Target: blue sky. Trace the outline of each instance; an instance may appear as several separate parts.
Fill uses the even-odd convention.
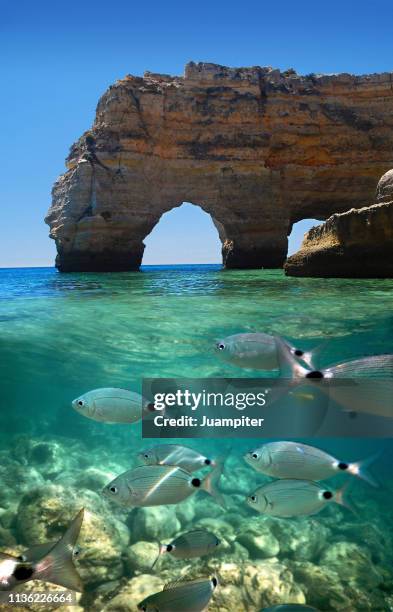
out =
[[[129,1],[107,2],[42,2],[37,1],[2,2],[0,33],[0,50],[2,59],[0,109],[2,120],[2,135],[0,153],[1,180],[0,185],[1,217],[0,266],[52,265],[55,252],[54,243],[48,239],[48,229],[42,221],[50,202],[50,190],[55,179],[64,169],[64,160],[73,141],[92,124],[98,98],[112,82],[128,73],[141,74],[146,70],[176,74],[181,74],[186,61],[208,61],[235,66],[270,65],[283,69],[293,66],[299,73],[322,72],[346,72],[363,73],[393,70],[393,2],[389,1],[292,2],[232,1],[164,2],[134,3]],[[144,263],[159,261],[164,256],[174,263],[188,261],[191,250],[198,260],[203,254],[206,260],[217,261],[218,240],[210,219],[197,208],[184,206],[167,214],[148,240]],[[193,230],[187,241],[174,239],[191,226]],[[292,250],[299,242],[303,227],[292,240]],[[204,251],[198,250],[203,241]]]

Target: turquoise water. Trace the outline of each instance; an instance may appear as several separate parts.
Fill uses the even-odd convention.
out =
[[[253,331],[281,334],[306,349],[325,341],[320,366],[368,354],[393,352],[392,280],[302,279],[286,278],[281,271],[222,271],[219,266],[146,266],[138,273],[60,275],[52,268],[0,270],[0,319],[2,412],[1,453],[10,462],[8,470],[0,471],[1,480],[12,481],[12,469],[19,474],[27,466],[20,485],[2,489],[0,496],[0,546],[9,541],[25,546],[31,536],[17,524],[22,505],[34,504],[29,497],[36,487],[62,486],[61,498],[68,493],[76,509],[79,492],[86,505],[103,504],[102,511],[116,516],[119,543],[116,551],[97,582],[89,576],[89,561],[80,561],[88,586],[81,605],[87,610],[111,610],[110,603],[125,587],[135,581],[142,580],[143,572],[126,562],[118,569],[131,542],[155,540],[148,528],[138,524],[142,537],[133,531],[139,510],[127,515],[101,501],[92,502],[88,495],[98,496],[105,474],[117,474],[135,464],[135,452],[150,443],[141,441],[139,424],[129,428],[103,425],[88,420],[73,411],[70,404],[74,398],[91,389],[108,386],[140,390],[142,377],[183,377],[268,376],[268,373],[241,370],[218,360],[213,349],[216,340],[233,333]],[[228,610],[225,589],[232,589],[239,610],[254,611],[275,603],[304,600],[322,610],[393,610],[392,538],[391,481],[391,443],[383,441],[384,453],[374,467],[383,485],[377,491],[356,480],[351,492],[359,508],[359,516],[333,506],[312,519],[271,521],[254,513],[244,505],[244,494],[265,480],[243,463],[240,454],[253,443],[242,440],[232,450],[225,469],[223,489],[228,496],[229,509],[222,515],[215,504],[198,493],[193,502],[203,520],[215,520],[218,528],[235,532],[225,554],[191,567],[191,573],[219,567],[222,584],[208,610]],[[264,557],[242,545],[235,535],[252,519],[273,540],[279,542],[280,553]],[[379,449],[383,442],[372,440],[324,440],[323,447],[347,460],[363,458]],[[205,441],[192,444],[212,456],[228,450],[227,441]],[[181,562],[169,562],[161,569],[146,573],[157,580],[183,570]],[[315,548],[306,559],[300,546],[291,548],[287,540],[300,541],[305,533]],[[173,531],[196,523],[183,517]],[[41,455],[33,449],[39,442],[47,444]],[[108,554],[106,549],[96,553],[95,567],[100,567],[99,555]],[[241,577],[232,567],[241,559]],[[137,609],[124,603],[113,609]],[[128,529],[129,541],[125,543],[123,529]],[[208,509],[203,517],[202,505]]]

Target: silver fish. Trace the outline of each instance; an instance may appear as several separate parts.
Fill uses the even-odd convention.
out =
[[[206,609],[218,584],[216,576],[198,578],[190,581],[180,581],[166,585],[162,591],[149,596],[142,601],[137,606],[138,610],[145,612],[201,612]]]
[[[214,466],[215,462],[191,448],[182,445],[174,444],[163,444],[150,448],[139,453],[138,456],[146,465],[167,465],[178,466],[189,472],[193,472],[210,465]]]
[[[177,466],[155,465],[145,465],[127,471],[116,478],[104,488],[103,493],[117,504],[124,507],[137,507],[176,504],[182,501],[199,489],[203,490],[211,494],[217,501],[223,505],[222,499],[216,488],[216,484],[220,477],[222,470],[221,462],[203,479],[197,478],[185,470]]]
[[[295,479],[283,479],[271,482],[259,488],[254,494],[247,498],[248,505],[261,513],[276,517],[287,518],[298,516],[303,516],[317,514],[327,505],[334,502],[351,509],[344,497],[344,493],[347,488],[347,484],[340,489],[334,492],[315,482],[307,480]]]
[[[152,567],[153,568],[161,554],[168,553],[178,559],[187,559],[205,556],[211,553],[220,544],[220,540],[212,533],[206,530],[198,529],[183,534],[174,539],[169,545],[159,545],[159,553]]]
[[[142,411],[148,409],[148,403],[140,394],[128,390],[117,388],[100,388],[88,392],[84,394],[72,401],[72,405],[75,410],[84,416],[99,422],[110,423],[134,423],[138,421],[142,418]]]
[[[272,606],[267,608],[263,608],[260,612],[319,612],[316,608],[306,605],[300,604],[279,604],[281,605]]]
[[[277,356],[277,348],[276,337],[265,333],[241,333],[229,336],[217,342],[215,346],[217,355],[223,360],[227,362],[243,368],[262,370],[274,370],[279,368],[279,364]],[[302,359],[305,363],[312,364],[312,352],[305,352],[292,346],[283,340],[281,340],[295,358]]]
[[[277,353],[282,375],[291,378],[293,382],[292,393],[302,400],[302,382],[306,380],[309,390],[310,384],[315,386],[316,393],[307,399],[307,401],[320,402],[320,392],[325,394],[345,411],[366,413],[372,415],[393,418],[393,354],[370,356],[333,365],[319,370],[315,370],[302,364],[293,357],[285,342],[277,337]]]
[[[0,591],[9,591],[21,584],[33,580],[41,580],[62,586],[68,589],[81,592],[83,590],[80,577],[73,563],[73,559],[76,542],[78,538],[83,520],[84,510],[82,509],[72,522],[63,536],[57,543],[40,545],[31,548],[18,558],[4,553],[0,553]],[[42,554],[38,554],[40,549]]]
[[[378,454],[366,460],[349,463],[340,460],[322,450],[312,446],[292,441],[279,441],[265,444],[261,447],[247,453],[244,457],[245,461],[257,471],[274,478],[299,479],[318,481],[331,477],[341,472],[350,474],[366,481],[374,486],[378,486],[372,476],[366,473],[365,468],[381,454]]]

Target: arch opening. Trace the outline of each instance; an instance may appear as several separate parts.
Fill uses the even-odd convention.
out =
[[[216,225],[212,217],[199,206],[188,202],[183,202],[180,206],[176,206],[163,214],[152,230],[143,241],[145,245],[142,261],[142,265],[204,264],[222,264],[222,245]]]
[[[309,231],[312,227],[320,225],[324,222],[316,219],[303,219],[295,223],[293,223],[291,231],[288,237],[288,256],[289,256],[295,253],[300,249],[305,233]]]

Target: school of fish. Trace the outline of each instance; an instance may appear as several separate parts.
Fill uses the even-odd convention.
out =
[[[352,510],[346,494],[352,478],[361,479],[374,487],[379,485],[366,469],[377,457],[352,462],[333,456],[321,448],[299,442],[282,440],[265,443],[243,455],[244,461],[257,472],[272,479],[247,496],[243,502],[259,513],[283,519],[317,514],[330,504],[335,503]],[[263,333],[239,333],[218,341],[215,346],[216,354],[225,361],[242,368],[261,370],[276,370],[293,382],[293,392],[297,394],[302,381],[314,384],[323,379],[328,381],[353,380],[358,383],[366,377],[382,383],[376,401],[355,386],[355,393],[346,384],[328,386],[329,396],[344,409],[392,417],[393,377],[393,355],[370,356],[316,370],[315,362],[318,351],[305,351],[279,337]],[[124,508],[155,506],[180,503],[199,490],[209,494],[225,509],[225,500],[219,489],[219,481],[224,468],[224,457],[206,457],[193,448],[178,444],[158,444],[137,453],[142,464],[119,475],[106,485],[102,493],[107,499]],[[58,541],[33,546],[19,556],[0,553],[0,591],[9,591],[28,581],[39,579],[76,591],[82,591],[82,582],[74,562],[78,555],[77,541],[82,525],[84,513],[82,508]],[[99,388],[85,393],[72,401],[72,408],[81,415],[102,423],[134,424],[155,408],[137,392],[116,388]],[[138,604],[138,609],[147,612],[201,612],[205,610],[219,585],[219,576],[211,575],[189,580],[182,578],[165,586],[163,590],[147,597]],[[157,557],[152,567],[157,566],[162,555],[167,554],[179,560],[185,560],[213,554],[220,546],[220,539],[209,530],[197,529],[179,535],[167,544],[158,543]],[[310,606],[288,603],[262,609],[266,612],[318,611]],[[339,473],[347,474],[349,478],[341,488],[334,490],[323,482]],[[195,474],[204,469],[209,469],[207,474]]]

